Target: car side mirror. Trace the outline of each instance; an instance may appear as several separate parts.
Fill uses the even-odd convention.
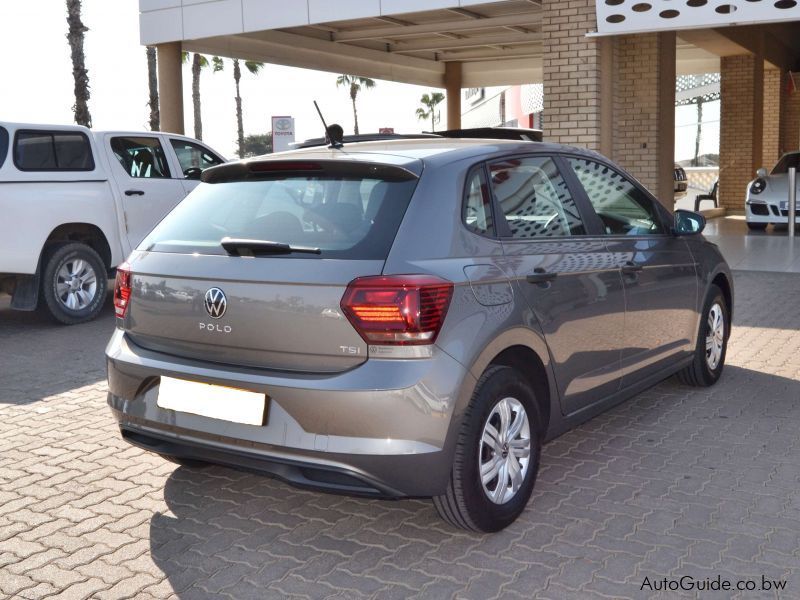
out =
[[[183,171],[185,179],[192,180],[201,180],[202,170],[198,167],[189,167]]]
[[[677,209],[674,214],[673,234],[677,236],[698,234],[702,232],[706,225],[706,220],[704,216],[695,212],[681,209]]]
[[[767,177],[768,173],[766,169],[762,167],[763,168],[759,168],[756,172],[757,177],[762,179]]]

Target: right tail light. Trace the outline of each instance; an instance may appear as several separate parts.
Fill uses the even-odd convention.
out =
[[[357,278],[350,283],[341,302],[341,309],[367,344],[396,345],[426,345],[434,343],[443,324],[453,292],[453,283],[430,275],[402,275],[398,276],[376,276]]]

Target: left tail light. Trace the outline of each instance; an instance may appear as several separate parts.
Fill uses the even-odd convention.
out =
[[[117,267],[114,293],[113,298],[116,317],[124,318],[127,311],[131,294],[131,275],[130,266],[126,261]]]

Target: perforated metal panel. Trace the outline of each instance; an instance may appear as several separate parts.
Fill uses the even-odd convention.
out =
[[[732,25],[736,25],[796,20],[800,20],[800,2],[796,0],[651,0],[647,1],[635,0],[597,0],[598,33],[624,33]]]

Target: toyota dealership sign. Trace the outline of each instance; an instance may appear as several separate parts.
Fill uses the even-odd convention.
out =
[[[272,140],[273,148],[273,152],[281,152],[291,149],[290,144],[295,143],[295,126],[294,119],[289,116],[272,116],[272,132],[273,136]]]

